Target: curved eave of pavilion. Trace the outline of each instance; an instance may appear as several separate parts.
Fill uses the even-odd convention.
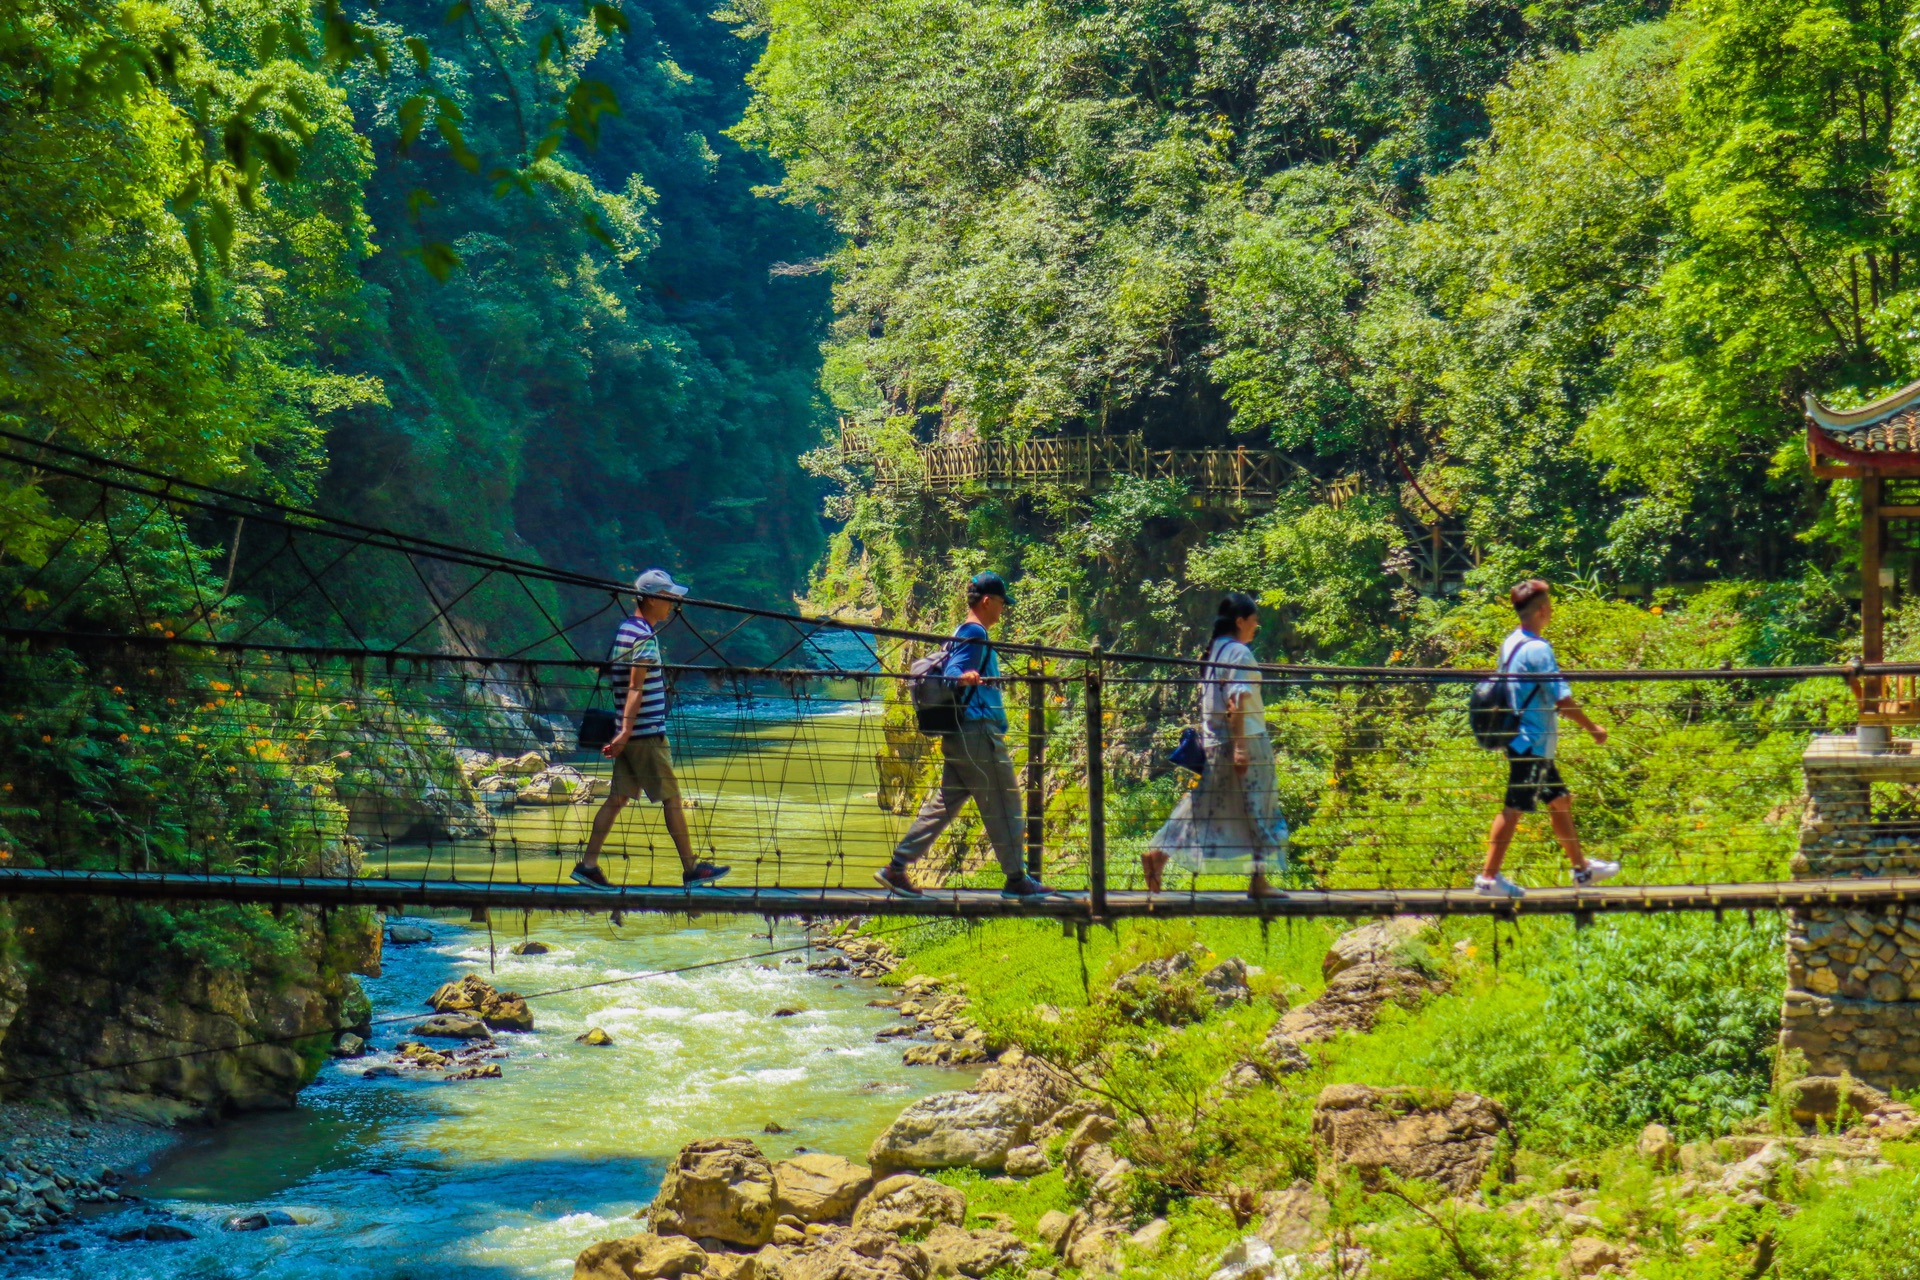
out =
[[[1834,410],[1809,393],[1806,398],[1808,448],[1818,474],[1920,474],[1920,380],[1858,408],[1844,411]]]

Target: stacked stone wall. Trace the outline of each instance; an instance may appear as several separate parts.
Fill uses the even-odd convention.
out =
[[[1780,1042],[1783,1049],[1801,1051],[1814,1074],[1835,1075],[1843,1072],[1887,1090],[1920,1088],[1920,904],[1861,909],[1813,908],[1788,912],[1787,977]],[[1863,753],[1851,735],[1816,738],[1803,759],[1808,794],[1793,871],[1796,879],[1920,875],[1920,826],[1875,821],[1870,797],[1873,781],[1920,784],[1920,760],[1902,740],[1883,753]]]

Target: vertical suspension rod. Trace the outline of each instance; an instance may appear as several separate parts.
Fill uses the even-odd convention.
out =
[[[1085,708],[1087,732],[1087,788],[1089,855],[1089,899],[1091,915],[1097,922],[1107,917],[1106,882],[1106,854],[1102,672],[1101,648],[1097,642],[1091,646],[1086,664]]]
[[[1045,703],[1047,687],[1037,660],[1029,657],[1027,676],[1027,755],[1025,775],[1026,839],[1027,873],[1037,879],[1043,876],[1044,809]]]

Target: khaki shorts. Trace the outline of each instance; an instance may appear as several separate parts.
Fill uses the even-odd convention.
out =
[[[631,739],[614,760],[611,785],[611,795],[630,800],[644,794],[649,800],[659,803],[680,799],[681,795],[673,769],[667,740],[663,735]]]

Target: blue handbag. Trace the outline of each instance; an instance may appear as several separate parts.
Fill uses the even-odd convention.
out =
[[[1198,774],[1204,771],[1206,757],[1199,733],[1194,727],[1189,726],[1184,729],[1178,744],[1168,757],[1169,762],[1176,766]]]

